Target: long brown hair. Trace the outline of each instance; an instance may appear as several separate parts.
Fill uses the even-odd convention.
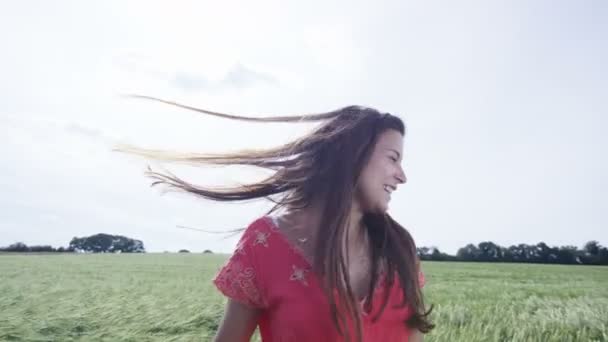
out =
[[[341,244],[347,233],[351,206],[361,171],[368,161],[380,134],[391,129],[405,135],[405,125],[401,119],[388,113],[382,113],[372,108],[357,106],[349,106],[325,113],[305,115],[274,117],[247,117],[214,112],[146,96],[135,97],[158,101],[202,113],[232,119],[257,122],[290,122],[317,121],[322,123],[309,134],[278,147],[261,150],[251,150],[218,154],[178,153],[121,146],[117,150],[136,154],[158,160],[196,165],[202,164],[255,166],[273,171],[272,175],[259,182],[230,188],[215,189],[198,186],[183,180],[174,175],[149,170],[145,173],[155,181],[151,185],[163,185],[173,189],[187,192],[203,198],[218,201],[240,201],[263,198],[269,199],[275,203],[269,214],[280,208],[306,208],[317,198],[323,198],[324,207],[321,216],[322,229],[315,245],[313,267],[318,274],[329,303],[333,321],[337,329],[347,340],[351,340],[349,325],[354,324],[356,341],[360,341],[362,337],[359,305],[350,284],[345,254]],[[403,295],[402,307],[409,306],[413,312],[405,324],[424,333],[429,332],[434,326],[428,317],[432,309],[426,310],[418,279],[418,267],[415,243],[408,231],[400,225],[386,213],[365,213],[363,217],[370,243],[371,276],[365,309],[370,310],[374,291],[382,273],[386,274],[385,290],[379,313],[372,319],[376,321],[388,303],[389,290],[395,281],[399,282]]]

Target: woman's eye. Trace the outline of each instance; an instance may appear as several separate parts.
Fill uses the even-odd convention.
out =
[[[397,162],[397,158],[392,156],[390,157],[389,157],[393,162]]]

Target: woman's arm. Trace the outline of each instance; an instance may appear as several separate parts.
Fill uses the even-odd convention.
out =
[[[258,321],[259,310],[247,306],[231,299],[228,299],[223,318],[220,324],[213,342],[245,342],[249,341],[257,325]]]
[[[416,329],[412,331],[408,339],[408,342],[423,342],[424,338],[424,335],[418,330]]]

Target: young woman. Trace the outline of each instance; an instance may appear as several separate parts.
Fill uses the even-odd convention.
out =
[[[402,168],[404,124],[398,117],[366,107],[352,106],[321,114],[281,117],[255,118],[222,114],[152,98],[147,98],[212,115],[247,121],[278,122],[320,121],[320,126],[307,135],[277,148],[222,154],[174,154],[130,148],[122,150],[167,161],[223,165],[249,165],[273,170],[272,176],[257,183],[219,190],[196,186],[174,176],[151,171],[147,174],[156,180],[153,184],[162,184],[212,200],[233,201],[265,198],[277,203],[270,212],[253,221],[245,230],[233,254],[213,280],[216,287],[228,298],[224,315],[215,338],[216,342],[248,341],[258,326],[262,341],[422,341],[422,334],[432,330],[421,289],[425,282],[417,260],[415,244],[410,234],[387,213],[391,195],[407,179]]]

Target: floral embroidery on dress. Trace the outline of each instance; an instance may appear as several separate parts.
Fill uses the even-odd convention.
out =
[[[248,266],[239,261],[233,261],[230,265],[222,270],[215,279],[216,285],[229,297],[234,298],[254,306],[261,306],[262,304],[261,295],[255,283],[256,279],[253,267]]]
[[[253,244],[254,246],[260,244],[264,246],[264,247],[268,247],[268,238],[270,235],[270,233],[266,233],[258,231],[256,231],[255,234],[255,240],[254,238]]]
[[[308,283],[306,279],[306,273],[308,273],[308,270],[303,268],[299,268],[294,265],[292,265],[293,272],[292,273],[290,277],[290,280],[294,281],[298,281],[304,285],[308,287]]]

